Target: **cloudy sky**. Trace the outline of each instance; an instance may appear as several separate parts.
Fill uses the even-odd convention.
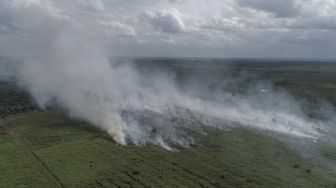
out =
[[[15,40],[28,40],[34,32],[40,35],[52,32],[61,32],[70,26],[76,28],[77,32],[82,33],[108,46],[112,54],[118,56],[192,56],[215,57],[269,57],[300,58],[336,58],[336,0],[187,0],[1,0],[0,5],[0,54],[9,45],[13,45]]]

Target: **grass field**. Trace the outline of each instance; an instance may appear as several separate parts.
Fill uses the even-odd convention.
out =
[[[63,113],[54,111],[44,112],[38,110],[29,95],[10,83],[0,82],[0,149],[0,188],[28,187],[144,187],[262,187],[327,188],[336,188],[336,170],[323,161],[314,163],[304,160],[299,153],[294,152],[286,145],[281,142],[257,132],[243,129],[236,129],[226,132],[210,131],[210,135],[196,135],[197,144],[190,148],[185,148],[175,152],[170,152],[159,147],[151,145],[140,147],[132,145],[125,147],[117,145],[106,133],[91,127],[85,123],[68,119]],[[233,64],[213,61],[216,65],[212,67],[202,62],[185,63],[174,60],[151,60],[145,59],[151,71],[155,66],[175,73],[180,82],[187,81],[188,75],[198,72],[204,73],[203,81],[213,79],[216,74],[208,74],[216,71],[220,76],[227,67],[233,70],[232,74],[252,75],[262,80],[268,80],[275,84],[275,88],[284,88],[295,97],[306,101],[305,105],[307,115],[318,116],[312,112],[317,108],[321,100],[329,102],[336,105],[336,64],[309,62],[271,62],[239,60]],[[328,146],[322,146],[320,150],[321,154],[335,165],[336,157],[336,150]],[[140,66],[145,67],[140,61]]]
[[[308,164],[297,155],[290,151],[280,142],[257,133],[241,130],[234,130],[229,132],[215,133],[208,136],[199,136],[197,146],[181,150],[177,152],[170,152],[158,147],[149,145],[144,147],[129,146],[125,147],[116,145],[109,136],[98,130],[89,127],[84,123],[71,121],[58,112],[34,112],[25,114],[9,116],[4,120],[10,133],[0,136],[0,187],[140,187],[287,187],[336,187],[336,174],[321,165]]]

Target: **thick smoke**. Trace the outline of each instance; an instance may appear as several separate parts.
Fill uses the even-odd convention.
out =
[[[157,144],[169,149],[173,145],[179,145],[186,146],[194,141],[187,130],[199,131],[208,126],[223,129],[234,126],[241,126],[277,132],[283,134],[317,140],[327,131],[326,123],[311,119],[302,112],[300,105],[294,98],[284,92],[277,92],[268,84],[257,84],[242,94],[226,91],[225,88],[240,82],[229,76],[224,80],[218,80],[210,90],[206,87],[199,87],[198,83],[203,81],[196,78],[183,84],[177,83],[173,75],[160,71],[154,71],[145,73],[132,64],[113,63],[110,58],[111,53],[102,40],[99,32],[92,34],[88,29],[77,23],[75,18],[63,15],[61,10],[56,9],[50,1],[22,1],[18,0],[0,4],[7,7],[7,19],[16,24],[17,32],[16,36],[2,34],[2,55],[8,59],[6,66],[1,68],[1,78],[8,78],[14,75],[19,86],[27,89],[42,108],[52,104],[56,104],[69,113],[71,117],[87,121],[109,133],[118,144],[126,145],[129,141],[139,145],[150,143]]]

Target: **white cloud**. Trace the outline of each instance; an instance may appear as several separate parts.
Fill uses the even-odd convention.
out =
[[[40,23],[49,23],[41,21],[51,18],[58,21],[61,26],[65,21],[82,32],[86,32],[98,39],[104,40],[114,46],[119,46],[125,49],[124,53],[128,54],[128,50],[133,51],[141,51],[142,55],[151,55],[151,49],[170,48],[170,54],[174,55],[175,50],[177,55],[195,49],[194,55],[200,55],[199,50],[203,48],[203,53],[213,55],[213,51],[218,51],[220,56],[224,50],[226,55],[230,56],[229,52],[234,51],[236,56],[258,56],[262,55],[262,49],[276,49],[281,45],[289,47],[293,46],[305,49],[316,48],[316,52],[313,57],[325,56],[325,48],[336,47],[335,34],[324,32],[336,30],[336,0],[281,0],[277,1],[259,0],[166,0],[132,0],[126,1],[116,0],[9,0],[0,2],[0,40],[5,41],[9,36],[14,37],[19,34],[30,32]],[[319,46],[306,46],[314,35],[320,36],[314,39]],[[299,38],[298,31],[305,33],[307,37]],[[52,31],[53,24],[47,25],[43,27]],[[287,38],[292,38],[293,43],[288,42]],[[313,56],[309,53],[299,55],[308,56]],[[259,48],[261,52],[254,52]],[[326,47],[323,43],[329,43]],[[331,52],[330,57],[335,55]]]
[[[150,24],[157,30],[162,32],[171,33],[177,33],[185,31],[186,29],[185,25],[182,19],[182,17],[178,10],[174,8],[170,8],[172,9],[161,10],[153,12],[152,11],[148,11],[144,14]]]
[[[268,13],[273,14],[277,17],[290,17],[298,15],[300,11],[299,7],[296,5],[295,0],[278,0],[274,1],[266,0],[237,0],[238,4],[244,7],[247,7],[268,12]]]
[[[98,23],[100,27],[98,29],[104,33],[104,36],[111,37],[119,36],[130,37],[134,37],[136,36],[136,32],[133,27],[132,27],[129,25],[115,21],[99,21]]]
[[[83,6],[82,7],[92,11],[103,11],[105,8],[103,2],[100,0],[80,0],[82,1],[78,1],[79,6]]]

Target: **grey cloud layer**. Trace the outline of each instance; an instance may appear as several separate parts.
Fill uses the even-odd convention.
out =
[[[163,10],[155,12],[146,12],[146,14],[145,15],[148,20],[148,21],[153,27],[159,31],[164,32],[171,33],[175,33],[182,32],[185,30],[185,26],[177,9],[169,9],[167,10]]]
[[[119,0],[19,0],[0,1],[0,42],[5,42],[11,37],[16,37],[31,30],[29,22],[40,19],[44,19],[42,14],[33,11],[21,13],[23,17],[17,18],[17,12],[24,6],[38,5],[51,15],[60,17],[79,29],[88,33],[95,38],[106,42],[117,55],[131,55],[168,56],[172,55],[199,56],[239,56],[262,57],[296,57],[335,58],[334,53],[330,52],[332,48],[336,47],[336,36],[335,32],[336,26],[336,0],[281,0],[277,1],[259,0],[199,0],[195,1],[187,0],[182,1],[174,0],[145,0],[141,1],[131,0],[127,1]],[[296,54],[288,49],[296,50]]]
[[[253,9],[265,11],[278,17],[290,17],[298,15],[300,10],[298,6],[296,6],[295,1],[291,0],[279,0],[275,1],[263,0],[237,0],[238,4],[244,7],[244,6],[249,7]]]

